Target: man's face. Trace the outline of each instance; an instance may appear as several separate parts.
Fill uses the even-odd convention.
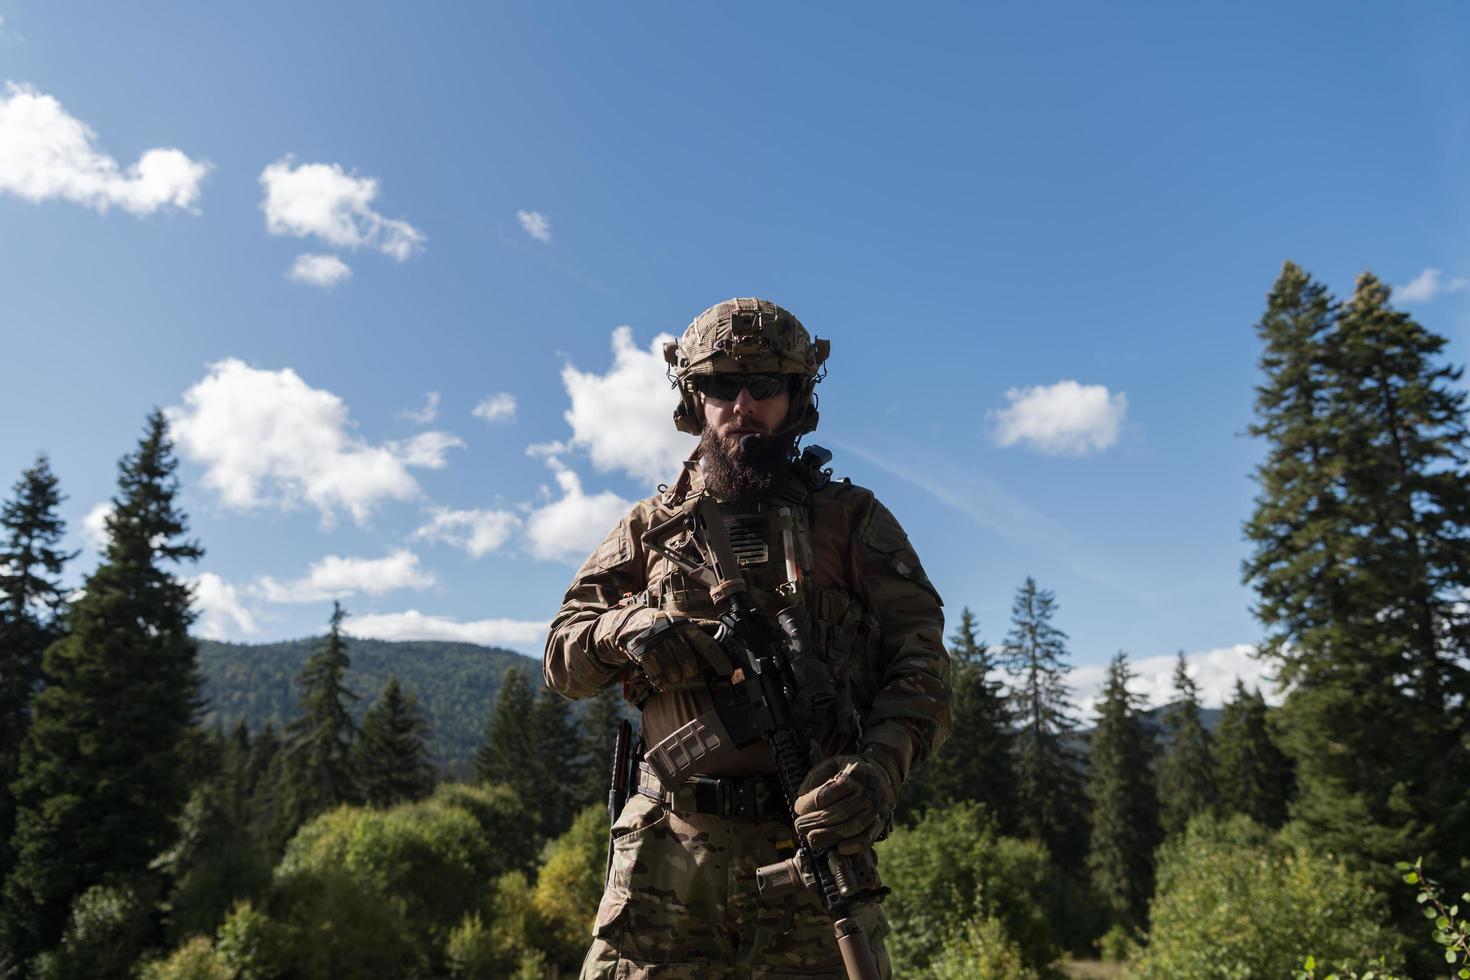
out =
[[[733,455],[742,437],[748,434],[770,436],[785,420],[790,407],[789,387],[783,386],[779,392],[769,397],[757,400],[747,387],[742,387],[733,399],[720,398],[707,392],[701,395],[706,425],[711,428],[720,442]]]

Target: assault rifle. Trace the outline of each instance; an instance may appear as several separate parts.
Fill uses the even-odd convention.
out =
[[[794,804],[800,788],[814,765],[811,731],[822,710],[832,710],[837,701],[831,677],[813,646],[808,611],[797,601],[777,615],[778,631],[753,604],[717,503],[705,495],[691,511],[646,531],[642,543],[707,588],[723,625],[717,638],[729,662],[709,665],[723,677],[711,686],[715,707],[648,749],[645,757],[667,792],[675,789],[713,752],[730,744],[739,749],[763,739],[771,750],[784,796],[788,822],[795,823]],[[793,832],[794,857],[757,870],[757,886],[764,897],[778,897],[803,886],[816,890],[830,916],[848,980],[879,980],[880,974],[869,938],[851,914],[856,905],[880,899],[884,893],[871,849],[851,858],[830,850],[816,851]],[[682,536],[683,545],[671,548],[674,538]]]

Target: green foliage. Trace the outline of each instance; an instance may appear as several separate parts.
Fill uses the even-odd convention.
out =
[[[0,883],[4,882],[15,859],[10,845],[15,823],[15,801],[9,785],[19,776],[21,747],[30,724],[31,701],[42,680],[42,659],[45,648],[63,634],[61,615],[65,605],[59,577],[66,562],[76,556],[58,549],[66,528],[56,511],[63,499],[46,456],[40,455],[14,486],[14,496],[0,505]]]
[[[166,959],[144,965],[139,974],[140,980],[237,980],[237,975],[216,952],[209,938],[203,935],[196,935],[180,946]]]
[[[604,804],[608,793],[615,741],[620,723],[629,716],[627,704],[621,695],[621,685],[615,684],[585,702],[586,706],[580,717],[580,735],[581,754],[576,764],[572,797],[573,811],[578,812],[587,806]]]
[[[877,847],[884,881],[893,891],[883,904],[892,929],[886,941],[896,976],[915,975],[936,961],[948,940],[959,935],[967,923],[991,916],[998,918],[1030,967],[1041,969],[1058,954],[1058,940],[1051,918],[1063,886],[1052,870],[1043,845],[997,836],[992,822],[977,804],[964,804],[925,813],[913,828],[900,828]]]
[[[122,459],[104,556],[68,615],[69,635],[47,648],[43,663],[48,685],[32,700],[32,723],[22,750],[20,776],[13,785],[17,801],[14,869],[6,883],[0,929],[22,960],[58,942],[73,902],[92,885],[144,875],[151,861],[167,846],[188,791],[181,746],[195,719],[199,681],[193,640],[189,636],[191,591],[168,567],[201,556],[199,546],[185,539],[186,519],[176,506],[176,466],[162,413],[154,411],[135,452]]]
[[[354,750],[354,767],[365,802],[372,806],[381,807],[421,799],[432,792],[436,775],[427,748],[428,723],[418,710],[416,696],[404,694],[397,677],[393,675],[365,716]]]
[[[1452,864],[1464,855],[1470,828],[1466,712],[1459,708],[1470,686],[1462,656],[1470,643],[1470,611],[1462,599],[1470,582],[1470,480],[1465,479],[1469,439],[1460,371],[1440,362],[1446,342],[1388,304],[1389,290],[1369,273],[1359,277],[1351,300],[1340,306],[1300,269],[1288,262],[1274,287],[1257,330],[1264,344],[1253,434],[1268,440],[1267,457],[1256,472],[1261,489],[1245,532],[1254,547],[1244,573],[1259,595],[1256,612],[1268,634],[1262,648],[1291,688],[1284,709],[1284,745],[1297,763],[1299,794],[1292,813],[1305,838],[1388,881],[1393,855],[1437,850]]]
[[[1005,665],[1016,679],[1011,700],[1017,727],[1017,802],[1020,814],[1019,829],[1026,836],[1041,839],[1062,867],[1076,867],[1083,859],[1087,844],[1081,761],[1068,738],[1078,724],[1067,681],[1065,634],[1051,624],[1057,608],[1052,592],[1040,589],[1029,576],[1014,596],[1010,629],[1004,648]]]
[[[1380,897],[1342,863],[1304,847],[1292,847],[1241,816],[1224,821],[1205,816],[1194,821],[1184,835],[1161,847],[1149,945],[1137,965],[1137,980],[1172,980],[1179,977],[1245,978],[1287,976],[1302,963],[1301,949],[1313,949],[1323,960],[1366,962],[1373,956],[1386,955],[1393,967],[1398,955],[1397,939],[1386,926],[1386,909]]]
[[[565,968],[574,968],[584,953],[603,890],[608,836],[607,815],[604,809],[595,806],[584,809],[568,831],[550,844],[538,876],[532,902],[548,939],[543,945],[551,955],[552,960]]]
[[[430,728],[429,748],[437,767],[454,778],[469,779],[474,752],[484,737],[485,706],[494,703],[502,675],[509,665],[529,666],[528,657],[510,651],[471,644],[440,641],[389,641],[352,637],[347,686],[358,691],[380,691],[395,674],[406,689],[414,691]],[[210,704],[203,723],[228,728],[243,719],[257,735],[269,723],[278,730],[296,715],[301,692],[298,679],[306,660],[320,648],[322,637],[263,644],[239,644],[200,640],[200,666],[205,678],[203,694]],[[363,700],[347,706],[359,724],[370,704]]]
[[[1198,685],[1189,674],[1182,650],[1178,656],[1172,682],[1177,693],[1176,710],[1169,714],[1166,723],[1170,736],[1168,751],[1159,763],[1158,794],[1161,807],[1160,822],[1164,835],[1173,836],[1183,832],[1191,819],[1201,814],[1215,812],[1219,799],[1212,739],[1202,722]]]
[[[339,804],[356,802],[359,796],[352,764],[353,741],[358,730],[346,706],[358,697],[344,683],[350,660],[341,627],[345,613],[339,603],[334,602],[328,635],[317,652],[306,663],[301,674],[301,714],[287,726],[285,744],[285,791],[284,810],[291,826],[296,826]]]
[[[219,956],[245,979],[284,976],[371,976],[373,956],[385,963],[377,976],[450,969],[456,949],[468,965],[477,962],[474,916],[506,906],[510,899],[498,897],[496,883],[534,859],[527,814],[515,796],[504,788],[444,785],[429,799],[381,810],[346,806],[325,813],[305,825],[290,842],[262,900],[238,904],[220,931]],[[525,948],[545,931],[538,918],[520,940]]]
[[[1292,794],[1293,775],[1290,760],[1277,746],[1269,724],[1269,710],[1259,690],[1249,694],[1241,681],[1237,680],[1234,697],[1223,709],[1217,734],[1216,751],[1221,807],[1226,812],[1240,813],[1267,828],[1279,828],[1286,820],[1288,803]]]
[[[952,732],[939,751],[912,774],[900,794],[898,819],[907,824],[922,810],[971,801],[981,803],[994,818],[1001,832],[1012,832],[1018,825],[1013,726],[1015,721],[998,675],[997,650],[981,641],[973,614],[965,607],[959,624],[948,643],[953,672]]]
[[[517,871],[505,874],[495,882],[488,923],[479,913],[470,913],[450,935],[446,954],[450,975],[458,980],[498,980],[505,977],[525,977],[534,980],[544,975],[546,956],[537,946],[542,934],[542,922],[535,908],[533,891],[524,874]]]
[[[173,883],[165,907],[168,914],[169,934],[175,941],[199,933],[213,933],[238,900],[260,894],[269,882],[271,871],[250,838],[246,825],[231,807],[223,780],[215,779],[196,786],[178,822],[176,841],[155,863]]]
[[[1042,980],[1043,975],[1026,962],[1018,945],[1010,938],[1003,923],[992,915],[967,923],[945,943],[939,954],[922,975],[927,980]]]
[[[1154,851],[1159,839],[1158,804],[1151,770],[1154,753],[1153,737],[1140,716],[1145,699],[1128,691],[1128,682],[1134,677],[1122,652],[1109,665],[1096,729],[1092,734],[1087,792],[1092,805],[1092,826],[1087,866],[1094,890],[1103,899],[1113,923],[1140,930],[1146,927],[1148,902],[1152,891]]]
[[[69,921],[58,945],[37,957],[34,962],[34,980],[93,980],[100,977],[127,977],[134,962],[147,947],[153,930],[151,886],[142,883],[118,886],[95,886],[82,893],[72,907]]]

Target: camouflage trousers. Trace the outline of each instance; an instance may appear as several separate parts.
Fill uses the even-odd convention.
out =
[[[769,903],[757,894],[755,868],[778,861],[778,842],[791,839],[790,828],[779,823],[673,813],[641,795],[633,795],[614,826],[614,852],[611,877],[598,911],[593,942],[580,971],[582,980],[643,980],[767,980],[845,978],[830,919],[816,896],[807,889]],[[891,976],[882,941],[889,928],[878,905],[865,905],[853,913],[872,941],[884,978]]]

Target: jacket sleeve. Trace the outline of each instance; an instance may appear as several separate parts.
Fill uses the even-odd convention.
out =
[[[870,609],[879,622],[880,636],[878,691],[862,722],[861,752],[884,765],[897,787],[903,783],[914,765],[936,750],[951,731],[951,665],[944,643],[942,601],[925,573],[902,527],[887,508],[874,499],[860,524],[858,554],[860,582]]]
[[[610,643],[626,608],[623,599],[644,589],[641,564],[638,560],[635,513],[621,520],[577,572],[558,612],[551,623],[542,668],[547,687],[569,698],[585,698],[595,695],[613,683],[627,665]]]

